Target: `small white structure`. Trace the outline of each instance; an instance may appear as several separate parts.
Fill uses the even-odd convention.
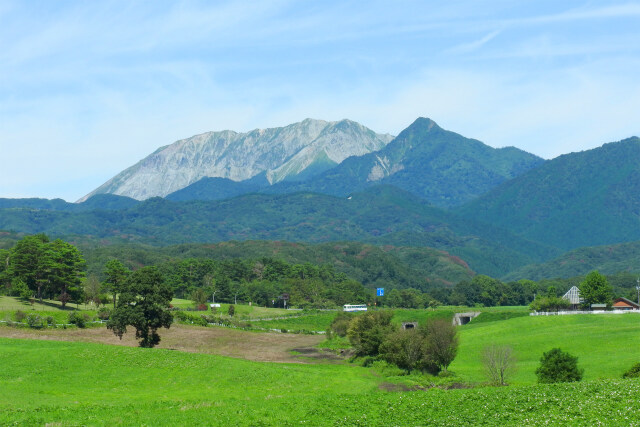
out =
[[[584,302],[583,298],[581,297],[579,288],[575,286],[574,286],[561,298],[568,300],[572,306],[573,309],[579,308],[577,307]]]
[[[367,305],[365,304],[356,304],[358,305],[350,304],[345,304],[343,307],[343,311],[346,312],[365,311],[367,311]]]
[[[210,304],[210,308],[220,308],[221,306],[221,304],[217,303],[212,303],[214,304]]]

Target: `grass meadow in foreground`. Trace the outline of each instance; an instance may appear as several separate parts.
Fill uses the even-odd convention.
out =
[[[432,389],[411,391],[384,391],[402,389],[381,384],[388,381],[373,370],[351,365],[303,365],[260,363],[209,355],[154,349],[129,348],[96,344],[6,339],[0,339],[0,424],[113,425],[369,425],[532,425],[556,424],[589,425],[600,423],[610,425],[638,425],[640,380],[620,380],[557,385],[536,385],[495,388],[489,387],[455,390]]]

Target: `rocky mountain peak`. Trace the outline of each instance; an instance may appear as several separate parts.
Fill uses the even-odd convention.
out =
[[[141,200],[156,196],[162,197],[181,189],[205,177],[219,177],[241,182],[263,173],[271,184],[288,179],[303,179],[334,166],[350,156],[365,154],[381,149],[394,138],[390,135],[380,135],[354,121],[346,120],[332,122],[308,118],[300,122],[277,128],[257,129],[244,133],[228,130],[204,133],[163,146],[147,157],[114,177],[78,201],[83,201],[95,194],[107,193],[121,195]]]

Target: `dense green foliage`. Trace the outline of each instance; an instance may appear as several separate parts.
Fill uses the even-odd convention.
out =
[[[539,312],[555,312],[568,309],[571,307],[571,303],[566,299],[559,297],[555,295],[546,295],[542,294],[536,298],[530,305],[531,310]]]
[[[215,295],[215,302],[235,303],[239,301],[270,307],[284,307],[284,296],[288,295],[289,306],[304,307],[333,307],[349,303],[361,303],[369,301],[373,293],[365,289],[361,283],[349,278],[343,273],[338,273],[329,265],[317,266],[309,263],[299,264],[291,264],[274,258],[248,259],[233,258],[228,260],[200,259],[189,258],[181,261],[170,261],[157,265],[176,296],[183,297],[191,296],[196,289],[203,289],[207,295]]]
[[[161,328],[169,328],[174,319],[169,310],[173,294],[171,288],[167,285],[161,273],[155,267],[144,267],[130,274],[120,289],[117,306],[110,314],[107,326],[113,333],[121,338],[127,331],[127,327],[132,325],[136,330],[136,338],[140,340],[140,347],[153,347],[161,341],[157,330]]]
[[[390,311],[377,311],[371,312],[369,311],[358,316],[353,317],[349,323],[347,335],[354,348],[356,356],[377,356],[380,352],[380,347],[388,336],[393,330],[391,323],[391,319],[394,313]]]
[[[502,277],[503,280],[511,281],[524,278],[537,281],[548,278],[568,278],[585,275],[591,271],[597,270],[603,274],[612,275],[622,272],[635,273],[640,274],[640,241],[611,245],[580,248],[566,253],[559,257],[541,264],[529,265],[518,269]]]
[[[409,372],[416,370],[427,371],[437,375],[442,369],[446,372],[448,367],[455,358],[457,352],[458,342],[456,328],[449,319],[432,318],[423,323],[421,327],[406,330],[392,323],[393,311],[369,311],[356,315],[338,314],[331,325],[331,332],[342,337],[345,326],[347,330],[346,334],[353,347],[355,356],[368,357],[369,361],[375,358],[383,359]],[[347,320],[349,325],[344,325]]]
[[[607,280],[606,277],[601,274],[596,270],[589,273],[581,283],[579,288],[581,297],[584,299],[584,302],[587,307],[593,304],[604,304],[611,305],[612,297],[612,289]]]
[[[393,246],[377,246],[355,242],[336,242],[315,244],[274,241],[232,241],[214,244],[187,244],[162,247],[155,247],[147,245],[110,245],[84,249],[89,272],[103,277],[103,266],[110,260],[118,258],[130,269],[145,265],[150,265],[193,258],[231,261],[236,258],[258,260],[264,258],[278,259],[291,264],[312,264],[317,265],[330,264],[334,270],[360,282],[371,290],[381,286],[387,289],[401,288],[416,288],[424,291],[430,288],[453,284],[465,279],[470,279],[474,274],[463,261],[442,251],[426,248],[397,247]]]
[[[575,382],[581,380],[583,375],[584,370],[579,368],[577,363],[578,358],[567,353],[558,348],[553,349],[544,353],[540,360],[540,365],[536,371],[539,383]]]
[[[125,242],[137,242],[161,245],[200,242],[216,242],[232,240],[284,240],[300,242],[357,241],[387,245],[417,247],[434,247],[464,259],[473,270],[494,276],[500,276],[517,267],[550,258],[558,254],[556,250],[517,237],[499,228],[455,215],[427,204],[424,200],[393,187],[377,186],[353,195],[350,199],[316,194],[300,193],[284,195],[269,195],[253,194],[222,201],[171,202],[160,198],[149,199],[130,208],[118,210],[96,210],[84,212],[63,212],[20,208],[0,209],[0,228],[29,233],[45,232],[53,236],[66,238],[83,245]]]
[[[610,244],[640,240],[640,200],[638,196],[640,190],[640,138],[634,137],[618,142],[606,144],[599,148],[560,156],[507,182],[458,210],[462,214],[493,224],[498,224],[524,238],[568,250],[580,247]]]
[[[0,278],[8,292],[25,299],[34,296],[41,300],[46,297],[50,298],[55,297],[61,301],[64,306],[69,301],[79,301],[82,297],[81,280],[84,275],[85,261],[76,247],[59,239],[52,241],[44,234],[26,236],[21,239],[9,250],[1,254],[4,258],[3,267],[0,271]]]

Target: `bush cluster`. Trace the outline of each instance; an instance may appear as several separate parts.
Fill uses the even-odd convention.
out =
[[[356,315],[349,313],[340,313],[334,318],[329,331],[333,334],[340,336],[346,335],[354,348],[355,356],[363,358],[363,365],[368,366],[381,359],[408,372],[415,370],[437,374],[446,370],[456,356],[458,343],[455,326],[449,321],[442,319],[432,320],[419,329],[402,330],[390,323],[394,313],[390,311],[375,311]]]
[[[26,316],[26,322],[29,327],[35,329],[41,329],[46,326],[44,325],[46,324],[44,319],[38,315],[33,313],[31,313]]]
[[[544,353],[540,361],[540,365],[536,371],[539,383],[575,382],[581,380],[585,370],[578,368],[577,364],[578,358],[567,353],[558,348],[553,349]]]
[[[85,328],[87,323],[89,319],[89,316],[76,311],[72,311],[74,312],[69,313],[68,319],[68,323],[76,325],[79,328]]]
[[[639,378],[640,376],[640,363],[635,363],[629,370],[624,373],[622,377],[625,378]]]

